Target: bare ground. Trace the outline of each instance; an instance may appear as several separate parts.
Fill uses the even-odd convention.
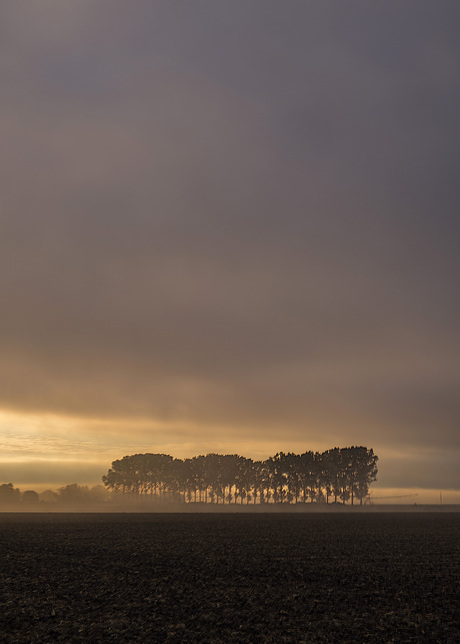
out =
[[[188,642],[192,643],[303,642],[428,642],[457,643],[460,639],[460,513],[429,514],[369,514],[284,514],[280,515],[78,514],[0,514],[0,642]]]

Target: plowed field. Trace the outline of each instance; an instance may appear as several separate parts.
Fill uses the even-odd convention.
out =
[[[460,642],[460,514],[349,514],[219,515],[141,514],[123,515],[0,515],[0,642],[175,642],[179,643],[318,642]]]

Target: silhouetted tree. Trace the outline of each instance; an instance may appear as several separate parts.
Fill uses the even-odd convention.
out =
[[[372,449],[369,450],[364,447],[353,447],[345,450],[348,457],[347,468],[348,485],[350,492],[352,506],[355,498],[358,498],[361,505],[364,498],[368,495],[369,489],[369,485],[376,480],[377,472],[377,463],[378,457],[374,454]]]
[[[23,503],[29,505],[36,505],[40,502],[39,495],[33,490],[27,490],[23,492],[22,493],[21,497]]]
[[[55,491],[51,490],[45,490],[39,494],[40,503],[41,502],[49,504],[56,503],[59,501],[59,496]]]
[[[104,485],[108,490],[132,494],[138,497],[147,494],[159,499],[166,499],[186,502],[237,503],[250,502],[263,504],[271,501],[275,503],[328,502],[331,496],[343,502],[361,500],[368,494],[369,485],[377,478],[377,456],[370,450],[364,447],[343,448],[334,448],[323,453],[306,452],[300,454],[280,452],[264,461],[255,461],[237,454],[223,455],[212,453],[182,460],[163,454],[136,454],[114,461],[107,474],[102,477]],[[71,493],[60,491],[61,495]]]
[[[5,483],[0,485],[0,505],[13,505],[19,503],[21,497],[19,489],[15,488],[12,483]]]
[[[97,503],[101,503],[107,500],[107,492],[105,488],[99,485],[90,487],[73,483],[74,484],[69,484],[58,489],[58,501],[63,504],[80,505],[85,505]]]

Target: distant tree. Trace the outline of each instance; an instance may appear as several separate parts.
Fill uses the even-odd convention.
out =
[[[239,462],[240,456],[237,454],[232,454],[230,455],[225,455],[223,459],[223,482],[224,496],[229,504],[233,500],[237,503],[236,487],[239,471]]]
[[[257,467],[257,477],[260,503],[270,503],[270,499],[272,498],[272,486],[271,467],[270,463],[268,458],[268,460],[258,462]]]
[[[19,489],[15,488],[12,483],[5,483],[0,485],[0,505],[13,505],[20,502],[20,498],[21,498]]]
[[[250,494],[253,464],[252,460],[238,455],[236,462],[236,469],[234,481],[235,491],[235,502],[239,499],[241,505],[246,498],[249,503],[248,494]]]
[[[266,486],[266,474],[263,461],[254,461],[253,464],[252,482],[253,490],[253,503],[256,504],[257,498],[261,504],[266,502],[265,494]]]
[[[89,499],[89,490],[88,486],[84,486],[73,483],[74,484],[69,484],[58,489],[59,500],[60,502],[74,504],[87,502]]]
[[[369,494],[369,487],[372,482],[376,480],[378,471],[377,465],[378,457],[374,454],[372,449],[360,446],[350,448],[349,453],[349,462],[348,469],[349,485],[352,505],[356,497],[362,505],[363,499]]]
[[[104,485],[110,490],[114,492],[125,491],[125,483],[122,472],[118,471],[114,469],[110,469],[107,474],[102,477],[102,481]]]
[[[337,502],[337,499],[340,493],[338,477],[339,477],[340,463],[340,451],[338,448],[334,448],[323,453],[321,463],[322,464],[321,471],[321,483],[325,491],[326,499],[326,503],[329,503],[329,498],[334,495],[334,501]]]
[[[27,490],[23,492],[22,493],[21,497],[23,503],[29,505],[37,505],[40,501],[38,493],[33,490]]]
[[[88,491],[88,501],[92,503],[104,503],[108,501],[109,497],[109,492],[104,486],[100,485],[95,485],[90,487]]]
[[[211,453],[181,460],[166,454],[138,454],[127,456],[113,462],[107,474],[101,477],[106,490],[131,494],[136,497],[147,494],[160,499],[188,502],[221,503],[244,502],[274,503],[311,502],[329,502],[330,497],[343,502],[361,500],[368,494],[369,485],[377,478],[377,456],[365,447],[348,447],[344,448],[334,448],[323,453],[305,452],[301,454],[279,452],[265,461],[255,461],[237,454],[225,455]],[[89,490],[75,484],[59,490],[59,498],[75,499],[90,495]]]
[[[293,502],[298,503],[302,486],[301,486],[300,463],[301,462],[300,455],[293,453],[288,453],[286,456],[287,469],[286,467],[287,487],[288,491],[287,495],[287,499],[289,503]]]
[[[205,456],[205,482],[206,490],[209,490],[210,503],[219,502],[219,497],[222,497],[221,467],[222,467],[220,454],[210,453]]]
[[[39,500],[44,503],[48,504],[57,503],[59,500],[59,495],[55,492],[51,490],[45,490],[39,494]]]
[[[306,502],[308,497],[312,503],[315,495],[317,476],[316,471],[317,463],[315,463],[315,454],[311,450],[300,455],[299,460],[299,481],[303,502]]]
[[[113,461],[112,465],[107,474],[102,477],[103,484],[110,490],[117,492],[140,494],[147,494],[147,493],[164,496],[167,490],[167,483],[168,469],[173,459],[171,456],[163,454],[137,454],[126,456],[119,460]]]
[[[272,493],[275,503],[283,503],[286,496],[287,471],[286,455],[282,452],[280,452],[269,458],[266,462],[267,469],[269,473],[270,486],[272,490]]]
[[[201,455],[192,458],[192,464],[193,480],[195,488],[198,494],[198,501],[201,502],[205,501],[204,495],[207,488],[206,482],[206,457]]]
[[[99,485],[90,487],[85,485],[74,484],[69,484],[58,489],[58,501],[64,504],[81,505],[85,505],[97,503],[102,503],[106,501],[108,496],[107,491],[104,487]]]
[[[183,482],[183,461],[180,459],[174,459],[169,462],[167,469],[167,487],[172,499],[179,502],[184,500],[184,496],[185,490]]]

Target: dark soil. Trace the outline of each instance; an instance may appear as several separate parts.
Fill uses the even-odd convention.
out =
[[[460,642],[460,514],[398,514],[298,515],[0,515],[0,642],[177,642],[222,643],[273,642],[431,642]]]

